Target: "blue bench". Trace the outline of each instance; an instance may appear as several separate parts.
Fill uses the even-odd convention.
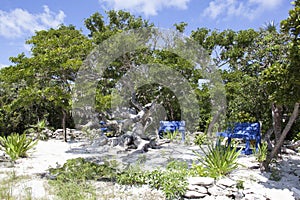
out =
[[[176,131],[177,129],[181,134],[182,140],[184,143],[185,139],[185,121],[160,121],[160,126],[158,132],[160,138],[163,138],[163,134],[169,131],[172,132]]]
[[[234,123],[230,125],[229,126],[224,132],[219,132],[218,131],[217,136],[226,137],[228,138],[228,146],[230,143],[232,138],[240,138],[245,140],[246,141],[246,145],[244,150],[241,152],[247,155],[251,154],[252,153],[252,149],[250,147],[250,142],[251,140],[255,140],[255,147],[257,152],[259,146],[261,142],[260,125],[260,123],[259,122],[253,123],[246,122],[244,123]]]

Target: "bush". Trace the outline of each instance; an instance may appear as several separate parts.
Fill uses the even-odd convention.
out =
[[[238,152],[236,146],[231,147],[227,147],[219,145],[214,146],[211,144],[212,145],[208,145],[208,149],[207,151],[203,150],[204,149],[200,147],[203,152],[204,152],[204,156],[200,155],[199,153],[194,151],[195,153],[198,157],[198,161],[203,164],[206,169],[209,176],[215,178],[221,177],[226,175],[238,167],[237,159],[241,151],[240,149]]]
[[[151,171],[144,171],[138,164],[132,165],[128,165],[124,170],[116,170],[116,163],[106,161],[101,165],[87,161],[82,158],[78,158],[74,159],[70,159],[61,167],[49,169],[50,173],[50,177],[55,177],[55,179],[50,181],[50,184],[54,186],[59,191],[57,195],[64,199],[68,199],[68,193],[77,199],[82,199],[94,196],[94,188],[86,180],[97,180],[105,178],[123,185],[143,185],[148,184],[151,188],[160,189],[165,193],[167,199],[178,199],[185,193],[187,186],[186,178],[188,175],[188,166],[185,162],[173,161],[168,164],[165,171],[158,169]]]
[[[144,172],[140,167],[139,165],[129,165],[125,170],[118,174],[117,178],[116,176],[116,180],[119,184],[126,185],[141,185],[146,184],[146,176]]]
[[[147,178],[148,176],[148,182],[147,182],[150,186],[150,187],[162,190],[166,196],[166,199],[179,199],[185,194],[188,184],[186,178],[187,175],[185,171],[169,170],[165,171],[155,170],[153,171],[148,173]]]
[[[31,127],[27,129],[23,132],[26,134],[30,134],[34,133],[36,134],[35,137],[40,140],[46,140],[50,139],[47,137],[49,136],[42,132],[48,127],[46,127],[47,123],[46,120],[42,120],[38,122],[34,125],[30,125],[29,127]]]
[[[0,147],[2,147],[7,155],[14,161],[19,158],[22,157],[26,157],[27,155],[27,151],[34,147],[37,143],[37,141],[33,141],[31,138],[27,138],[25,134],[20,135],[16,133],[12,133],[12,134],[6,137],[1,137],[0,135]]]
[[[194,140],[194,142],[195,144],[201,146],[199,145],[206,144],[208,143],[207,135],[203,133],[201,134],[197,134]]]
[[[76,199],[80,200],[91,199],[96,199],[96,190],[91,183],[87,182],[90,180],[107,179],[112,181],[115,177],[117,164],[113,161],[106,161],[102,164],[98,164],[91,162],[87,161],[83,158],[76,158],[74,159],[69,159],[62,167],[52,168],[49,169],[50,175],[54,180],[50,180],[49,183],[54,187],[56,194],[62,199]]]
[[[152,171],[143,171],[139,165],[135,165],[129,166],[117,176],[117,181],[119,184],[132,185],[142,185],[146,184],[155,189],[159,189],[163,191],[167,199],[179,199],[185,192],[188,184],[186,180],[188,173],[188,167],[187,163],[179,161],[173,161],[169,162],[165,171],[159,170],[161,169],[156,169]]]
[[[189,171],[189,176],[193,176],[191,177],[195,176],[206,177],[208,175],[207,172],[207,171],[202,164],[196,164],[194,161],[191,168]]]
[[[91,180],[106,179],[113,179],[115,178],[116,170],[114,165],[113,168],[111,162],[105,161],[102,165],[87,161],[83,158],[76,158],[74,159],[70,159],[61,167],[55,168],[51,168],[49,169],[50,175],[56,177],[56,180],[62,180],[65,182],[76,180],[79,181]]]
[[[262,144],[258,146],[258,150],[255,154],[256,160],[261,163],[265,161],[267,157],[268,150],[268,146],[267,142],[262,142],[264,143],[260,143]]]
[[[177,140],[179,135],[179,131],[177,130],[173,131],[168,131],[165,133],[165,137],[170,140],[172,141],[176,141]]]

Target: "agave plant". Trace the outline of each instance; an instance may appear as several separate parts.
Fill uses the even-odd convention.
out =
[[[4,148],[3,149],[8,156],[14,161],[21,157],[26,157],[27,155],[27,151],[34,147],[37,143],[37,141],[33,141],[31,138],[27,138],[25,134],[22,134],[20,135],[16,133],[12,133],[12,134],[6,137],[1,137],[0,135],[0,148]]]
[[[200,145],[200,147],[204,154],[204,156],[195,151],[195,153],[198,157],[198,161],[206,168],[208,175],[214,178],[216,178],[227,175],[229,173],[234,170],[238,168],[239,164],[238,165],[237,159],[240,154],[241,150],[237,150],[237,146],[227,147],[219,145],[214,146],[213,144],[209,144],[207,150],[204,150]]]

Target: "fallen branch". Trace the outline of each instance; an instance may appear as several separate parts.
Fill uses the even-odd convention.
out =
[[[300,140],[299,140],[294,143],[290,145],[285,146],[290,149],[295,150],[299,147],[300,147]]]

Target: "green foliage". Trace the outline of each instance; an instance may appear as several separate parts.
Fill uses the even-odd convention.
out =
[[[34,141],[30,138],[27,138],[25,134],[22,134],[20,135],[16,133],[12,133],[12,134],[6,137],[0,137],[0,148],[1,146],[4,150],[6,154],[10,156],[11,160],[15,161],[17,159],[21,157],[26,157],[27,155],[27,151],[34,147],[37,143],[37,139],[36,141]]]
[[[179,138],[177,138],[179,134],[179,131],[177,130],[173,131],[174,132],[170,131],[167,131],[164,136],[165,137],[170,140],[173,141],[175,141]]]
[[[55,177],[55,179],[48,182],[52,185],[56,191],[56,195],[63,199],[78,199],[82,200],[89,199],[96,199],[96,193],[95,188],[87,181],[91,180],[106,179],[111,180],[115,178],[116,172],[116,164],[113,160],[109,162],[105,160],[103,164],[98,164],[91,162],[87,161],[83,158],[78,158],[74,159],[69,159],[62,167],[52,168],[49,169],[50,175],[51,176]]]
[[[30,125],[30,128],[26,129],[24,132],[25,134],[30,133],[35,133],[37,134],[36,138],[42,140],[46,140],[48,139],[48,135],[43,134],[42,131],[46,129],[46,126],[47,124],[45,119],[42,120],[38,122],[34,125]]]
[[[275,181],[280,181],[282,177],[280,171],[277,169],[273,168],[271,171],[271,173],[269,179]]]
[[[199,133],[201,134],[197,134],[194,140],[194,144],[201,146],[201,145],[209,143],[208,142],[207,135],[203,133]]]
[[[81,181],[79,182],[75,180],[71,180],[66,182],[62,180],[57,180],[55,181],[51,180],[53,181],[49,181],[50,185],[53,187],[55,195],[57,195],[60,199],[65,200],[71,200],[75,199],[82,200],[92,200],[96,199],[96,190],[91,184],[86,181]]]
[[[135,164],[137,165],[128,165],[125,169],[125,170],[120,173],[116,178],[116,180],[119,184],[126,185],[142,185],[146,183],[146,176],[144,172],[139,165]]]
[[[0,70],[0,79],[2,91],[0,97],[0,103],[2,108],[0,112],[0,123],[1,127],[7,136],[12,132],[17,132],[22,133],[27,128],[46,116],[50,126],[56,128],[61,128],[63,115],[63,111],[69,112],[71,109],[71,85],[75,80],[77,71],[81,66],[84,59],[91,49],[92,45],[91,41],[87,38],[78,30],[73,26],[67,26],[61,25],[59,28],[39,31],[32,37],[25,42],[31,46],[32,56],[28,57],[23,54],[9,58],[14,65],[4,68]],[[65,121],[71,125],[70,114]]]
[[[238,152],[236,146],[230,147],[226,147],[219,145],[213,146],[213,144],[207,146],[209,150],[205,151],[202,147],[200,147],[202,151],[203,151],[205,156],[203,156],[197,152],[195,150],[194,152],[198,157],[198,161],[202,164],[203,164],[206,169],[209,176],[215,178],[221,177],[226,175],[237,168],[239,164],[237,163],[237,159],[242,149],[241,148]]]
[[[157,189],[161,189],[164,193],[165,194],[167,199],[179,199],[183,196],[186,191],[188,184],[186,180],[186,173],[181,171],[171,170],[169,170],[163,173],[162,172],[162,176],[158,176],[161,174],[154,171],[149,174],[150,180],[152,180],[148,182],[149,185]],[[158,182],[160,184],[155,184]]]
[[[300,132],[298,132],[294,138],[295,141],[300,140]]]
[[[162,190],[166,196],[167,199],[177,199],[181,197],[185,193],[187,185],[186,178],[188,174],[188,167],[186,162],[174,161],[168,163],[166,171],[161,171],[163,170],[156,169],[152,171],[143,171],[139,165],[129,166],[117,176],[117,182],[121,184],[138,185],[148,184],[149,186],[153,188]]]
[[[189,175],[192,176],[198,176],[203,177],[208,176],[207,170],[205,168],[200,162],[200,164],[196,164],[194,161],[191,168],[189,171]]]
[[[188,163],[183,161],[173,160],[169,162],[168,163],[166,167],[167,170],[173,170],[182,171],[182,172],[186,170],[188,170]]]
[[[236,188],[239,189],[243,190],[244,188],[244,181],[242,180],[237,180]]]
[[[103,164],[98,164],[91,162],[86,161],[84,158],[78,158],[74,159],[69,159],[62,167],[49,169],[50,174],[55,176],[57,180],[61,180],[65,182],[74,180],[83,181],[88,180],[109,179],[113,179],[116,172],[115,166],[110,163],[111,162],[106,161],[105,160]]]
[[[57,195],[65,199],[80,198],[78,199],[90,198],[94,197],[94,188],[86,181],[91,180],[107,179],[111,181],[115,181],[120,184],[129,185],[140,185],[147,184],[153,188],[162,190],[165,194],[167,199],[178,199],[185,193],[187,185],[186,178],[188,176],[189,172],[187,163],[178,161],[169,162],[165,171],[157,169],[152,171],[146,171],[141,168],[139,164],[129,165],[124,169],[120,170],[117,170],[117,164],[113,161],[105,161],[104,164],[97,164],[87,161],[82,158],[69,159],[62,167],[54,168],[49,169],[50,175],[56,177],[55,180],[50,181],[51,185],[55,187],[58,191]]]
[[[255,154],[256,160],[261,163],[266,160],[268,152],[268,146],[267,142],[264,142],[260,144],[258,148],[258,150]]]
[[[21,181],[26,180],[28,180],[28,177],[26,176],[21,175],[17,175],[15,171],[11,171],[13,172],[6,172],[6,177],[0,179],[0,199],[3,200],[11,200],[24,199],[26,200],[33,199],[32,194],[30,191],[31,187],[20,188],[19,186]],[[43,199],[45,198],[41,198],[41,200]]]

